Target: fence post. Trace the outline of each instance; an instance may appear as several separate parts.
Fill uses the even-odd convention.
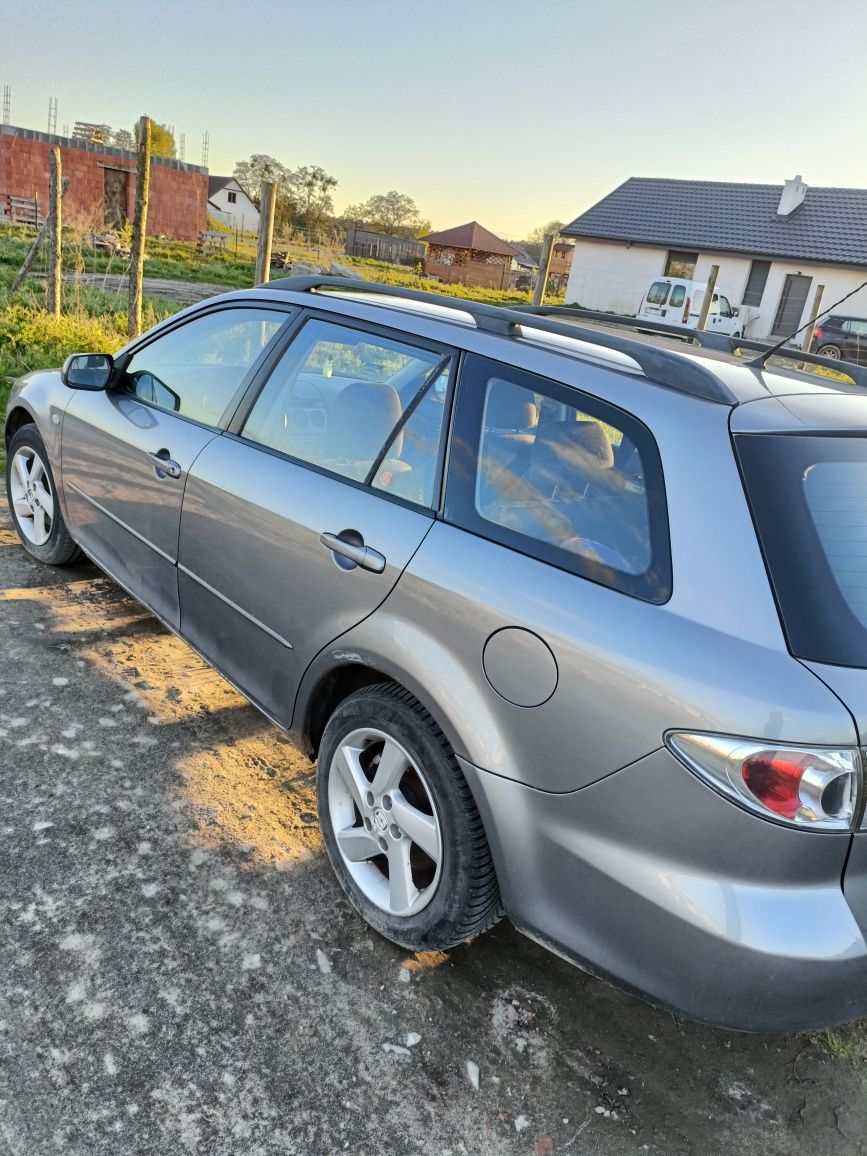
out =
[[[538,306],[543,305],[556,234],[547,234],[544,239],[540,256],[539,272],[533,296],[533,305]]]
[[[265,284],[270,278],[270,268],[276,197],[276,184],[272,182],[262,182],[260,196],[259,221],[256,263],[254,285]]]
[[[143,266],[147,219],[151,157],[151,122],[149,117],[143,115],[139,121],[136,179],[136,192],[131,247],[131,258],[129,276],[128,335],[132,338],[138,336],[141,331],[142,317],[142,292]]]
[[[817,287],[812,306],[809,323],[805,331],[801,347],[803,352],[809,353],[813,338],[824,292],[826,287],[820,284]]]
[[[47,299],[47,311],[58,318],[61,313],[61,262],[62,242],[61,238],[62,220],[62,170],[60,148],[52,147],[49,154],[50,170],[49,182],[48,247]]]
[[[10,289],[10,293],[14,294],[22,285],[34,263],[40,248],[47,234],[51,224],[51,218],[49,214],[38,229],[36,236]],[[70,182],[66,177],[61,183],[61,197],[68,190]]]
[[[719,266],[712,264],[697,325],[697,330],[704,330],[706,327],[707,320],[711,307],[715,288],[719,272]]]

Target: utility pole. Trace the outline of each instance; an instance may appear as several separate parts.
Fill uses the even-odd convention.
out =
[[[265,284],[270,278],[270,269],[274,220],[276,200],[276,183],[263,181],[261,185],[259,214],[259,225],[254,285]]]
[[[719,266],[712,264],[704,296],[697,326],[698,330],[705,330],[712,303],[716,284],[719,273]]]
[[[60,317],[61,309],[62,196],[62,170],[60,148],[52,147],[49,154],[50,170],[49,182],[48,243],[47,306],[48,313]]]
[[[820,310],[822,300],[825,289],[825,286],[821,284],[817,286],[810,315],[810,320],[803,337],[801,347],[803,352],[810,352],[810,347],[812,343]]]
[[[533,296],[533,305],[538,306],[543,305],[556,236],[556,234],[547,234],[544,239],[540,257],[539,272]]]
[[[137,147],[136,194],[132,235],[129,280],[128,334],[131,338],[138,336],[141,331],[143,265],[146,233],[151,159],[151,122],[149,117],[143,115],[139,121],[139,127]]]

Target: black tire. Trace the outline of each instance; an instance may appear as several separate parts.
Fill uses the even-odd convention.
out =
[[[828,343],[818,348],[817,353],[822,356],[835,360],[843,360],[843,353],[841,347],[835,344]]]
[[[12,520],[22,544],[27,552],[37,560],[49,565],[60,566],[72,564],[82,557],[81,551],[69,534],[61,512],[57,491],[45,445],[35,425],[27,424],[15,433],[7,449],[6,478],[7,499]],[[13,489],[20,485],[20,479],[16,478],[14,487],[12,472],[15,456],[21,449],[28,450],[38,458],[43,467],[46,486],[53,503],[50,531],[46,541],[40,544],[33,542],[23,528],[13,502]]]
[[[345,698],[329,720],[320,746],[317,779],[318,808],[325,844],[335,874],[355,908],[376,931],[393,942],[414,951],[449,949],[487,930],[503,916],[497,878],[483,826],[473,798],[445,736],[425,709],[405,690],[391,683],[362,689]],[[422,770],[439,825],[442,851],[439,878],[425,907],[415,913],[401,917],[372,902],[353,878],[338,847],[329,805],[329,782],[331,774],[340,775],[333,762],[342,741],[354,731],[368,727],[383,732],[398,743]]]

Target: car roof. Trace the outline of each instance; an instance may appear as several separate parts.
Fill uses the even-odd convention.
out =
[[[380,314],[381,323],[394,326],[395,311],[462,329],[479,329],[508,341],[529,342],[552,356],[584,359],[617,371],[645,376],[650,384],[730,407],[763,397],[807,393],[829,396],[848,393],[865,394],[867,370],[839,361],[825,363],[825,359],[795,349],[781,350],[770,366],[736,354],[735,349],[758,350],[762,358],[774,346],[740,339],[734,339],[656,324],[649,333],[646,321],[554,306],[535,311],[528,305],[493,306],[465,299],[370,282],[325,276],[285,278],[225,295],[229,298],[253,295],[286,300],[310,308],[337,300]],[[804,361],[819,363],[825,373],[845,373],[852,378],[849,382],[803,370]],[[640,326],[644,333],[631,328],[625,336],[623,326]],[[453,334],[447,340],[460,346],[461,340]]]

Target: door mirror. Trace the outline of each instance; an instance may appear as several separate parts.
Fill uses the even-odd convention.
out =
[[[61,372],[61,378],[64,384],[71,388],[96,391],[105,390],[110,382],[114,367],[113,358],[108,354],[83,353],[70,355],[65,362]]]

